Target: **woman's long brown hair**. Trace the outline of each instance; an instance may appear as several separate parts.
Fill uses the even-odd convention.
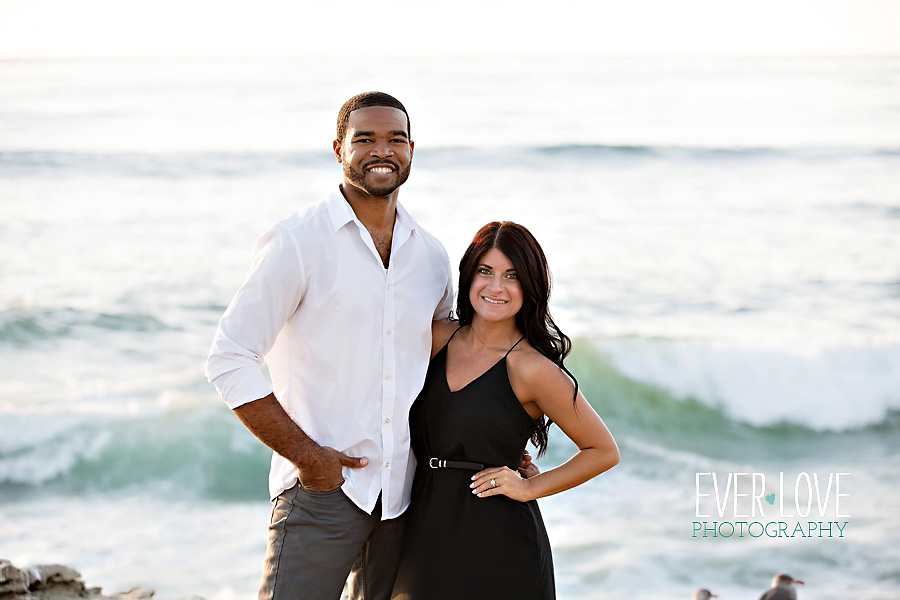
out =
[[[474,314],[474,309],[469,299],[469,290],[482,256],[491,249],[497,248],[513,263],[523,294],[523,305],[516,315],[516,325],[531,346],[559,366],[575,383],[574,402],[578,392],[578,382],[564,365],[564,360],[571,350],[571,339],[560,330],[551,317],[548,306],[551,284],[551,276],[545,255],[540,245],[528,229],[521,225],[508,221],[494,221],[480,228],[460,261],[457,306],[457,315],[461,326],[471,324]],[[538,450],[538,457],[545,453],[548,442],[548,430],[553,421],[543,415],[537,419],[531,441]]]

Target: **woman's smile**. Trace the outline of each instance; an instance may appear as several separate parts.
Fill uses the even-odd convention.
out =
[[[515,267],[508,257],[497,248],[492,248],[481,257],[471,283],[469,299],[477,315],[487,320],[496,321],[514,317],[521,307],[523,300],[522,290]]]

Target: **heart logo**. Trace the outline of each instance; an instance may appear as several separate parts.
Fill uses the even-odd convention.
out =
[[[765,500],[771,505],[773,505],[776,497],[776,493],[772,493],[765,496]]]

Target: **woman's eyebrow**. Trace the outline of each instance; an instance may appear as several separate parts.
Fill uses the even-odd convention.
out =
[[[484,267],[492,270],[495,268],[485,263],[481,263],[477,266],[480,267]],[[516,271],[516,267],[512,267],[508,269],[504,272],[512,272]]]

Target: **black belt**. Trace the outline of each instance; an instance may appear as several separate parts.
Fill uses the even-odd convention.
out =
[[[436,458],[431,458],[428,463],[432,469],[445,468],[467,469],[479,471],[484,469],[484,465],[480,463],[461,461],[443,460]]]

